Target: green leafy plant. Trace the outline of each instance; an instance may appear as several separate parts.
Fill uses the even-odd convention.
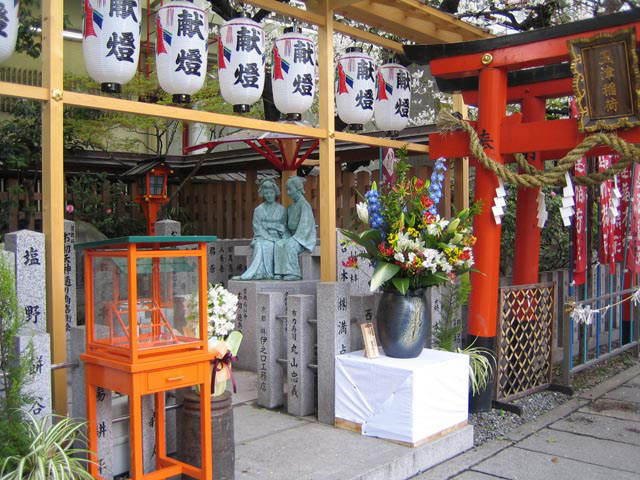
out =
[[[461,275],[453,282],[444,287],[441,299],[441,319],[433,330],[434,343],[437,349],[468,355],[470,364],[469,373],[470,386],[473,394],[477,394],[486,388],[493,375],[493,368],[495,364],[495,358],[490,350],[472,344],[464,348],[455,347],[455,337],[462,331],[462,321],[455,321],[459,311],[468,301],[471,288],[468,275]]]
[[[395,168],[396,184],[379,193],[375,182],[365,196],[366,201],[357,205],[359,221],[371,228],[361,233],[349,230],[341,231],[350,240],[364,248],[359,257],[367,259],[373,264],[375,269],[371,279],[370,289],[374,291],[381,286],[386,289],[396,289],[404,295],[408,290],[433,286],[450,282],[457,275],[470,271],[473,264],[472,247],[476,240],[471,231],[473,215],[479,211],[477,206],[462,211],[449,221],[436,214],[435,205],[442,194],[442,183],[444,179],[444,159],[438,160],[430,181],[425,181],[416,177],[408,178],[409,166],[406,161],[406,148],[397,152],[398,160]],[[357,267],[357,258],[353,258],[344,266]]]
[[[0,480],[48,480],[57,479],[92,480],[92,476],[86,471],[86,464],[91,463],[86,459],[79,455],[86,455],[89,451],[84,448],[77,448],[73,446],[78,442],[86,445],[86,440],[81,429],[85,426],[85,422],[79,422],[71,418],[54,415],[45,416],[38,421],[31,413],[25,412],[27,422],[26,427],[27,439],[30,443],[27,451],[22,455],[15,455],[5,458],[0,468]]]
[[[25,383],[29,380],[33,354],[32,346],[22,353],[18,352],[15,346],[15,340],[21,328],[26,325],[26,318],[18,304],[15,287],[14,274],[4,256],[0,255],[0,388],[3,392],[0,404],[0,459],[13,455],[20,454],[27,449],[26,431],[22,409],[31,403],[31,398],[23,393]]]

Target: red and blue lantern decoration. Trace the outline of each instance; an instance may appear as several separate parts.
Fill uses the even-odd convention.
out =
[[[356,131],[362,130],[364,125],[373,117],[375,82],[375,68],[372,58],[363,52],[361,47],[348,47],[344,55],[339,58],[337,66],[336,85],[335,95],[337,112],[340,119],[349,125],[350,129]]]
[[[141,13],[140,0],[84,0],[83,49],[85,66],[91,78],[95,81],[101,83],[102,92],[113,93],[119,93],[122,85],[131,80],[135,74],[137,69],[140,50],[140,27]]]
[[[378,128],[387,132],[387,136],[396,137],[399,131],[405,128],[409,120],[411,97],[411,92],[410,88],[411,80],[409,70],[401,65],[393,63],[388,63],[381,66],[378,70],[376,76],[376,99],[374,105],[374,110],[375,122]]]
[[[15,50],[19,23],[18,21],[19,13],[19,0],[0,0],[0,64],[8,59],[9,59]]]
[[[250,111],[250,105],[260,99],[263,93],[265,77],[265,38],[263,28],[260,24],[250,19],[242,17],[233,19],[226,22],[221,26],[218,42],[218,73],[221,93],[225,101],[233,105],[234,113],[245,113]]]
[[[157,39],[156,44],[156,62],[158,79],[161,89],[173,95],[174,103],[189,103],[192,95],[202,88],[206,77],[208,41],[208,17],[204,10],[187,1],[174,1],[163,6],[157,11],[156,22]]]
[[[285,29],[284,35],[275,40],[273,48],[272,81],[274,102],[277,109],[286,115],[287,121],[300,121],[303,113],[311,107],[314,97],[316,63],[315,46],[310,38],[302,34],[300,28],[296,29],[290,27]]]

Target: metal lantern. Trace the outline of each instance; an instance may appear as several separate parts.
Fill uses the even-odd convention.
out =
[[[232,105],[235,113],[245,113],[249,111],[251,105],[261,98],[264,86],[265,76],[265,61],[264,57],[265,43],[264,31],[260,24],[247,18],[238,18],[225,22],[220,28],[220,33],[218,41],[218,71],[221,94],[226,101]]]
[[[161,88],[167,92],[173,94],[173,101],[177,103],[189,103],[190,95],[195,93],[202,88],[206,76],[208,41],[208,17],[204,10],[187,1],[174,1],[163,6],[159,9],[156,18],[157,41],[156,46],[156,60],[158,80]]]
[[[0,0],[0,64],[10,58],[14,51],[16,43],[18,30],[19,4],[19,0]]]
[[[370,120],[373,114],[375,83],[375,68],[372,58],[368,55],[363,53],[361,47],[349,47],[344,55],[340,57],[337,64],[336,87],[335,91],[337,112],[341,120],[349,125],[352,130],[362,130],[364,124]]]
[[[285,29],[284,35],[275,40],[273,50],[272,79],[274,103],[277,109],[286,115],[286,119],[290,121],[297,121],[301,119],[301,115],[311,107],[314,97],[316,61],[315,56],[315,46],[310,38],[302,34],[300,28],[296,29],[290,27]]]
[[[121,85],[131,80],[136,73],[140,50],[140,25],[141,13],[140,0],[84,0],[83,50],[85,65],[90,77],[101,84],[102,91],[110,93],[120,93]]]
[[[378,70],[376,78],[377,78],[376,98],[374,108],[375,122],[379,129],[386,131],[388,136],[397,136],[399,131],[405,128],[409,119],[409,111],[411,98],[410,81],[410,74],[407,68],[401,65],[393,63],[389,63],[381,66]]]

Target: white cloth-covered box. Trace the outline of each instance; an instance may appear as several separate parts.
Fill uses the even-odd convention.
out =
[[[364,350],[337,356],[335,366],[335,415],[338,426],[346,421],[360,426],[361,434],[407,443],[414,446],[442,432],[465,425],[468,419],[469,360],[467,355],[428,349],[424,349],[419,357],[412,359],[391,358],[383,355],[373,359],[364,358]]]

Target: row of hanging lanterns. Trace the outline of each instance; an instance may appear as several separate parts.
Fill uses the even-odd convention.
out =
[[[377,127],[393,135],[406,126],[409,118],[410,78],[407,68],[394,63],[386,63],[376,70],[373,60],[358,47],[350,47],[339,59],[336,66],[335,94],[337,115],[354,130],[359,130],[375,116]],[[131,80],[137,71],[140,52],[141,20],[141,0],[82,0],[84,4],[83,53],[86,68],[91,78],[100,83],[104,92],[119,93],[122,85]],[[204,84],[207,68],[208,38],[209,27],[207,12],[188,0],[175,0],[160,7],[156,16],[156,69],[160,87],[172,95],[175,103],[186,103]],[[224,99],[233,106],[235,112],[248,112],[251,105],[261,98],[265,81],[265,37],[262,25],[250,19],[241,17],[227,21],[221,26],[218,41],[218,71],[221,93]],[[314,42],[300,28],[290,27],[274,42],[271,75],[275,107],[291,121],[299,120],[313,103],[316,80],[316,55]],[[18,0],[0,0],[0,62],[9,58],[15,49],[18,27]]]

